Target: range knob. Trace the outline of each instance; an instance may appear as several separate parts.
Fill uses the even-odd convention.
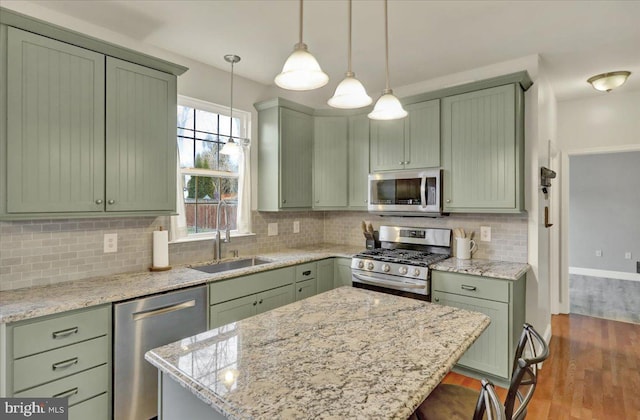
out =
[[[416,277],[418,277],[420,274],[420,269],[416,268],[415,268],[413,272],[413,276]]]
[[[374,269],[374,265],[373,262],[368,262],[367,264],[367,268],[368,270],[372,270]]]
[[[388,264],[384,264],[383,263],[382,268],[384,272],[389,272],[390,270],[390,266]]]
[[[403,275],[406,275],[408,272],[408,268],[405,266],[401,266],[399,269],[399,273]]]
[[[364,267],[364,262],[360,260],[360,261],[357,262],[357,267],[361,269]]]

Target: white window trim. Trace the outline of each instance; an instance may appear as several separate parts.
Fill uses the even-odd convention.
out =
[[[207,102],[197,99],[181,95],[178,95],[178,99],[177,104],[180,106],[185,106],[222,115],[229,117],[230,115],[229,111],[230,111],[229,107],[219,106],[219,105]],[[234,116],[240,117],[239,136],[245,138],[249,138],[249,131],[250,127],[249,124],[251,113],[249,112],[234,108],[233,112]]]

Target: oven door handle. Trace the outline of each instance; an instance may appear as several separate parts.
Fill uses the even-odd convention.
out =
[[[374,277],[361,275],[363,274],[352,273],[352,276],[356,278],[358,281],[369,284],[380,286],[387,287],[399,290],[410,288],[413,289],[425,289],[427,284],[419,284],[397,281],[389,281]]]

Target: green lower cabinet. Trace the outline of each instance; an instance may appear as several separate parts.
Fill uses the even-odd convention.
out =
[[[458,362],[456,368],[463,373],[479,377],[488,377],[502,385],[508,384],[515,350],[525,319],[525,304],[526,274],[517,280],[506,280],[456,273],[432,271],[432,302],[439,304],[483,313],[491,318],[491,323]]]
[[[258,295],[257,313],[262,313],[293,302],[294,300],[294,296],[292,287],[287,285],[260,293]]]
[[[210,306],[210,316],[209,323],[210,328],[215,328],[250,317],[256,314],[257,299],[257,295],[251,295]]]
[[[317,293],[321,293],[330,290],[334,288],[334,280],[335,258],[319,261],[317,264]]]
[[[334,287],[348,286],[352,286],[351,260],[350,258],[336,258],[335,270]]]
[[[295,288],[295,299],[296,301],[304,299],[313,296],[317,293],[317,279],[310,279],[302,282],[296,283]]]
[[[107,420],[110,418],[109,395],[105,393],[76,405],[69,407],[69,415],[68,420],[84,420],[88,419],[97,420]]]

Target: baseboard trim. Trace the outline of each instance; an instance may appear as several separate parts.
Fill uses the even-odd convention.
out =
[[[640,274],[636,273],[623,272],[604,270],[586,268],[574,267],[569,267],[569,274],[581,275],[595,277],[615,279],[623,280],[636,281],[640,281]]]

